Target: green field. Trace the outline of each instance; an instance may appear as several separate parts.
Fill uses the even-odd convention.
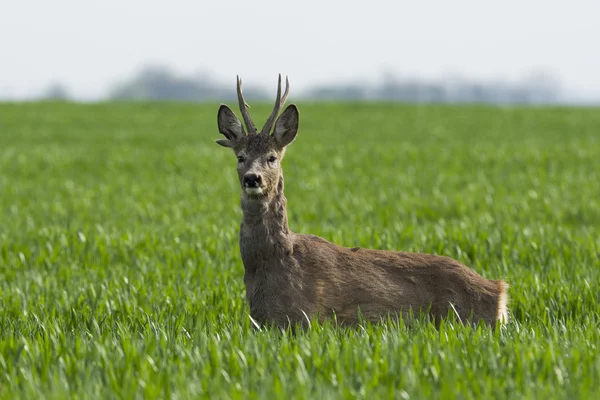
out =
[[[300,132],[283,161],[290,228],[296,232],[313,233],[342,245],[437,253],[456,258],[487,278],[505,278],[510,284],[512,321],[504,329],[471,328],[449,322],[437,329],[423,320],[408,326],[399,321],[348,328],[316,324],[295,336],[275,330],[254,331],[248,317],[237,237],[241,215],[234,154],[217,145],[216,105],[166,104],[84,104],[0,104],[0,398],[209,398],[213,399],[280,398],[481,398],[591,399],[600,394],[600,110],[592,109],[340,104],[300,104]],[[267,118],[271,105],[253,105],[251,110],[258,126]]]

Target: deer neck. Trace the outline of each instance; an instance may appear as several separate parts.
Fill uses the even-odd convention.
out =
[[[262,269],[278,268],[282,265],[287,255],[291,253],[293,248],[291,234],[288,225],[286,206],[286,199],[283,192],[283,176],[280,176],[276,193],[263,201],[252,201],[242,196],[242,202],[243,219],[240,232],[240,249],[246,270],[254,271]]]

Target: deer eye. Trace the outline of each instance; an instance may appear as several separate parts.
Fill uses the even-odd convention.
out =
[[[238,163],[243,163],[245,161],[245,157],[241,156],[239,156],[237,157]]]
[[[268,159],[269,164],[270,163],[273,163],[277,161],[277,157],[273,156],[270,156]]]

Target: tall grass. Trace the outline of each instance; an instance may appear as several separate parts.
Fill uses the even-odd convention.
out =
[[[359,398],[593,398],[600,394],[600,162],[600,112],[595,109],[540,109],[342,104],[301,104],[300,133],[284,159],[290,226],[294,231],[317,234],[342,245],[427,252],[454,257],[488,278],[505,278],[510,284],[512,322],[505,329],[470,328],[449,321],[438,330],[424,321],[408,326],[401,321],[343,329],[329,322],[293,335],[275,330],[254,331],[247,315],[237,235],[241,216],[233,153],[216,145],[216,105],[122,104],[85,105],[36,103],[0,105],[0,397],[5,398]],[[268,105],[251,108],[257,124],[269,115]]]

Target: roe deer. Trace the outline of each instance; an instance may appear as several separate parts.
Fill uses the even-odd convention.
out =
[[[286,148],[296,138],[299,122],[299,113],[295,104],[290,105],[277,117],[289,94],[289,82],[287,78],[285,94],[281,94],[281,74],[279,80],[275,105],[262,130],[258,132],[252,121],[242,94],[242,81],[237,78],[237,96],[246,129],[228,106],[222,104],[218,111],[218,130],[226,137],[215,141],[220,145],[232,149],[237,157],[237,169],[241,190],[241,204],[243,215],[240,231],[240,249],[245,271],[244,279],[251,317],[259,323],[287,327],[290,323],[303,325],[313,318],[322,319],[334,316],[343,324],[357,324],[360,317],[375,322],[389,315],[407,316],[412,312],[428,312],[438,324],[450,312],[456,314],[462,322],[482,320],[493,326],[507,320],[508,285],[501,280],[488,280],[454,259],[426,254],[342,247],[317,236],[294,233],[288,227],[281,162]]]

